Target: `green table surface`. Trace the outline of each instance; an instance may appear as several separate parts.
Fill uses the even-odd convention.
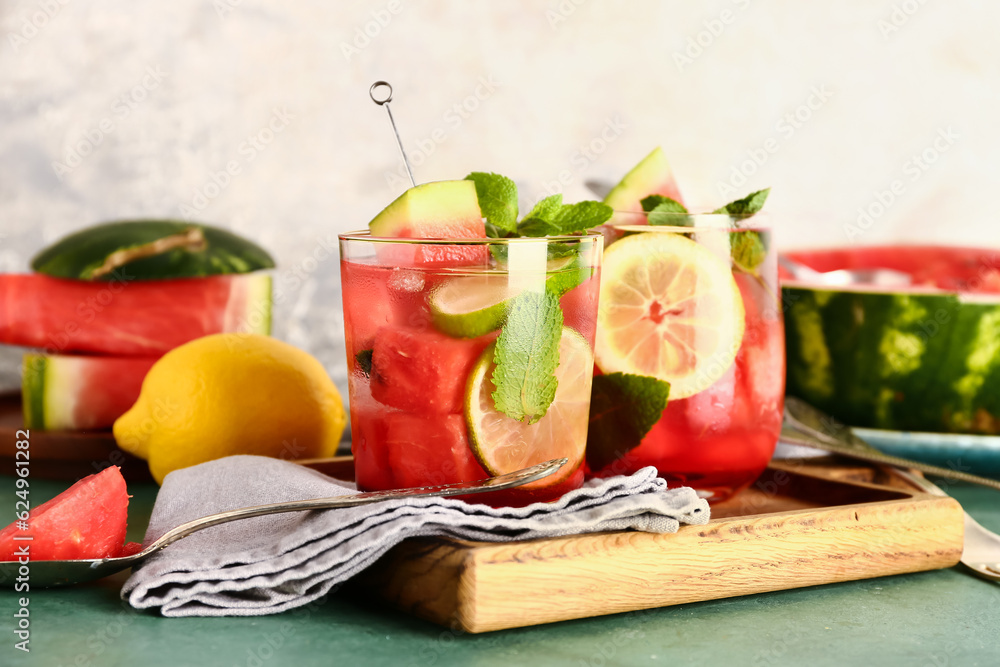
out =
[[[14,616],[21,594],[0,590],[0,666],[209,665],[260,667],[267,665],[467,665],[562,664],[575,666],[632,665],[897,665],[939,667],[947,665],[1000,665],[1000,585],[973,577],[959,568],[798,589],[475,635],[454,632],[346,593],[334,594],[312,607],[266,617],[166,619],[150,613],[132,611],[118,596],[125,574],[75,588],[30,591],[30,654],[15,649]],[[988,489],[952,484],[948,488],[978,521],[1000,532],[1000,495]],[[128,539],[140,541],[157,491],[153,484],[133,484]],[[31,499],[34,506],[65,488],[67,483],[31,480]],[[0,477],[0,508],[14,508],[13,477]]]

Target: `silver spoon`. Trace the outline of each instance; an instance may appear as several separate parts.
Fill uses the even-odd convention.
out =
[[[882,268],[866,269],[843,269],[825,272],[820,272],[798,262],[783,254],[779,254],[778,258],[779,264],[797,280],[823,286],[835,286],[870,285],[888,287],[895,287],[907,286],[912,283],[911,275],[895,270]]]
[[[367,492],[353,495],[283,502],[238,509],[210,515],[189,521],[174,528],[136,554],[123,557],[100,559],[31,561],[28,565],[29,572],[25,580],[34,588],[58,587],[91,581],[114,574],[139,563],[170,544],[202,529],[241,519],[280,513],[350,507],[401,498],[444,497],[505,490],[547,477],[567,463],[568,459],[560,458],[516,471],[480,481],[386,491]],[[10,587],[18,577],[21,564],[16,561],[0,562],[0,584]]]

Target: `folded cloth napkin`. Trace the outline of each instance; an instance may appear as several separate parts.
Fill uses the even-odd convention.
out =
[[[250,518],[204,529],[165,548],[140,565],[124,585],[121,596],[135,608],[158,608],[164,616],[249,616],[276,613],[310,603],[371,564],[402,539],[417,536],[445,536],[475,540],[503,542],[593,532],[631,529],[662,534],[678,530],[679,522],[704,525],[709,519],[709,505],[690,488],[669,489],[651,466],[630,475],[592,481],[552,503],[536,503],[522,508],[495,508],[448,498],[431,497],[392,500],[355,507],[279,514]],[[166,477],[155,504],[145,538],[146,545],[181,523],[213,513],[275,502],[357,494],[353,486],[290,462],[255,456],[232,456],[174,472]]]

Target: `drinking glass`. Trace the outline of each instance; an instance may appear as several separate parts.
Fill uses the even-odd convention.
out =
[[[726,499],[754,481],[769,463],[781,429],[784,388],[783,326],[777,279],[777,263],[770,232],[760,218],[712,214],[660,214],[616,213],[613,225],[607,227],[596,349],[595,374],[625,373],[656,378],[670,383],[667,404],[659,419],[636,446],[625,443],[609,455],[607,449],[588,452],[589,474],[600,477],[631,472],[651,464],[669,481],[690,486],[714,503]]]
[[[474,481],[564,456],[570,461],[551,477],[485,499],[491,504],[519,505],[553,499],[582,484],[603,242],[602,234],[516,239],[424,239],[371,237],[366,231],[340,235],[342,288],[348,367],[352,444],[358,487],[368,491]],[[544,389],[556,382],[547,404]]]

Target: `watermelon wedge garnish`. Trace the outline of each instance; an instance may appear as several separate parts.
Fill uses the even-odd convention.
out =
[[[0,343],[45,349],[59,353],[82,352],[123,356],[160,356],[176,346],[208,334],[243,331],[267,334],[271,328],[271,277],[263,272],[177,280],[92,282],[60,279],[38,274],[0,274]]]
[[[604,203],[611,207],[617,212],[628,212],[641,213],[643,209],[641,199],[657,194],[666,196],[683,203],[678,186],[669,163],[661,148],[657,147],[631,170],[624,177],[605,197]],[[639,224],[640,216],[616,216],[611,224]]]
[[[0,561],[19,560],[18,552],[28,544],[30,560],[81,559],[98,559],[118,556],[122,552],[127,528],[128,495],[125,482],[118,467],[111,466],[102,471],[84,478],[56,497],[30,511],[25,531],[16,521],[0,531]],[[32,540],[14,540],[16,536],[25,537],[30,536]]]
[[[22,398],[25,427],[47,430],[86,430],[110,428],[116,419],[126,412],[138,398],[143,379],[157,358],[28,354],[24,358],[22,377]]]

